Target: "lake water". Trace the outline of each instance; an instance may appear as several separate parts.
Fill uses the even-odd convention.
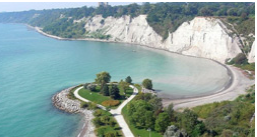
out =
[[[161,91],[158,96],[172,98],[195,96],[209,94],[222,88],[228,83],[229,79],[226,68],[210,60],[184,56],[128,44],[107,43],[83,41],[62,41],[46,37],[33,30],[28,29],[25,25],[15,24],[0,24],[0,123],[0,137],[69,137],[77,135],[82,124],[82,117],[77,114],[69,114],[61,112],[52,106],[51,97],[57,92],[67,87],[82,83],[93,81],[96,73],[103,71],[108,71],[112,77],[112,81],[118,81],[130,75],[135,83],[140,83],[143,79],[148,78],[152,79],[154,84],[154,88]]]

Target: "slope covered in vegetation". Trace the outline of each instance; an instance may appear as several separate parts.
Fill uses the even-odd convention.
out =
[[[91,17],[97,15],[101,15],[105,18],[109,16],[118,17],[125,15],[130,15],[132,18],[142,14],[147,14],[147,20],[151,27],[152,26],[155,31],[165,39],[168,35],[168,33],[176,30],[183,22],[188,21],[192,19],[196,16],[208,16],[231,17],[239,17],[238,19],[244,21],[241,23],[245,28],[238,26],[238,33],[252,33],[252,29],[248,24],[254,24],[255,11],[255,3],[215,3],[197,3],[173,2],[170,3],[158,3],[152,4],[148,3],[144,3],[141,5],[136,4],[132,4],[124,6],[101,6],[96,8],[90,7],[85,6],[81,8],[48,10],[36,11],[34,10],[22,12],[2,13],[0,15],[0,22],[4,22],[27,23],[33,25],[33,26],[46,27],[45,31],[52,31],[52,34],[58,35],[63,32],[70,32],[71,34],[75,33],[75,35],[63,35],[65,37],[77,37],[76,35],[81,35],[87,32],[83,30],[83,24],[78,24],[72,22],[79,19],[85,17]],[[81,32],[77,32],[78,29],[83,31]]]

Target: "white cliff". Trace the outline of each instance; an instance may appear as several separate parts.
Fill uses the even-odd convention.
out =
[[[225,26],[220,20],[215,18],[201,17],[195,17],[192,21],[188,22],[184,22],[174,33],[170,34],[168,38],[165,43],[165,45],[169,45],[169,50],[181,53],[187,55],[192,55],[192,56],[208,58],[223,62],[227,59],[235,57],[239,53],[241,53],[239,42],[237,38],[233,38],[228,35],[228,31]]]
[[[248,56],[248,62],[250,63],[254,63],[255,61],[255,40],[252,45],[251,50]]]
[[[213,59],[219,61],[223,63],[226,59],[235,57],[239,53],[241,53],[240,44],[237,38],[233,38],[228,35],[226,27],[219,19],[207,17],[195,17],[192,21],[188,22],[184,22],[176,31],[170,34],[168,38],[164,41],[162,41],[162,37],[155,32],[152,27],[148,24],[146,19],[146,15],[141,15],[132,19],[128,16],[124,16],[119,18],[109,17],[108,16],[105,20],[101,15],[97,15],[87,20],[85,27],[86,30],[91,32],[100,32],[106,35],[111,35],[110,41],[137,44],[143,45],[155,48],[163,49],[183,54],[188,55]]]

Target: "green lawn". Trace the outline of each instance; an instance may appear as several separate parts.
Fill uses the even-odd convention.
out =
[[[91,91],[87,89],[83,88],[79,90],[78,94],[84,98],[89,100],[95,103],[100,104],[105,101],[109,100],[113,100],[113,99],[109,97],[111,96],[104,96],[101,94],[100,93],[100,86],[97,86],[96,89],[96,91]],[[128,98],[131,94],[132,96],[133,91],[133,90],[134,89],[130,88],[126,90],[126,95]],[[120,89],[120,95],[123,96],[125,95],[124,91]],[[120,100],[121,103],[126,99],[122,98],[120,99],[116,99],[119,100]],[[114,108],[116,107],[111,107]]]
[[[124,118],[130,129],[134,135],[136,137],[140,136],[141,137],[149,137],[149,133],[150,135],[149,131],[148,131],[145,129],[139,129],[135,127],[135,126],[131,124],[129,120],[129,116],[127,112],[127,104],[122,110],[122,114],[124,117]],[[154,131],[151,131],[151,137],[162,137],[162,136],[161,134]]]
[[[95,103],[100,104],[104,101],[108,100],[112,100],[111,99],[110,97],[101,95],[98,91],[94,92],[90,91],[86,89],[82,88],[83,89],[79,90],[78,94],[84,98],[89,100]]]

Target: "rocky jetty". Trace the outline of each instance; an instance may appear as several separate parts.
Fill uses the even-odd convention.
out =
[[[75,86],[73,87],[72,87],[65,89],[58,93],[53,96],[52,99],[54,106],[58,107],[57,108],[66,112],[73,113],[79,113],[81,110],[80,105],[80,101],[76,100],[72,100],[67,97],[67,96],[72,89],[76,87]]]
[[[53,105],[59,109],[69,113],[80,113],[84,115],[84,123],[80,133],[79,132],[78,137],[96,137],[94,132],[94,128],[95,128],[92,122],[91,122],[94,117],[93,115],[93,111],[91,110],[84,109],[80,107],[80,103],[82,103],[78,100],[75,100],[69,99],[67,95],[69,94],[71,90],[79,86],[74,86],[69,88],[68,88],[61,91],[54,95],[52,98]]]

